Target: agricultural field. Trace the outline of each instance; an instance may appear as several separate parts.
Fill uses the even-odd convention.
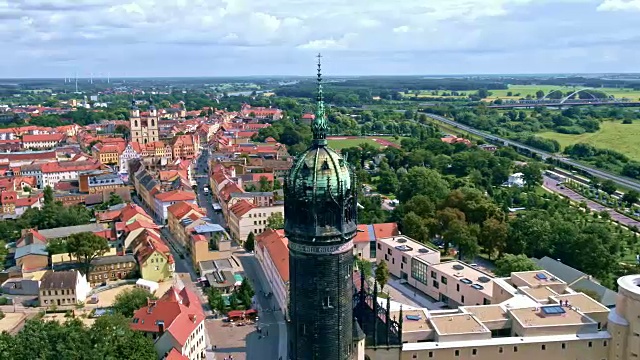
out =
[[[542,90],[547,94],[554,90],[560,90],[565,93],[569,91],[575,91],[580,89],[580,87],[569,87],[541,85],[510,85],[508,90],[489,90],[493,94],[489,97],[482,100],[489,101],[500,99],[504,99],[517,100],[525,97],[528,95],[535,97],[535,95],[538,90]],[[604,92],[617,98],[627,98],[636,101],[640,99],[640,90],[636,90],[623,88],[597,88],[596,90]],[[507,92],[512,92],[512,96],[507,96]]]
[[[431,98],[438,97],[450,99],[463,99],[467,98],[471,91],[458,91],[458,96],[442,96],[443,93],[451,93],[451,91],[445,90],[438,90],[437,96],[432,93],[437,90],[420,90],[418,91],[411,91],[411,93],[407,93],[401,92],[399,93],[405,98],[416,98],[414,97],[423,98]]]
[[[622,124],[621,121],[606,121],[602,123],[599,131],[595,133],[586,133],[578,135],[567,134],[563,134],[551,131],[539,133],[535,135],[558,141],[563,149],[567,146],[577,143],[586,143],[601,148],[606,148],[614,150],[626,155],[635,160],[640,161],[640,144],[637,140],[640,136],[640,123],[626,124]]]
[[[361,144],[366,143],[375,146],[379,148],[389,146],[393,146],[393,144],[399,147],[399,144],[402,138],[396,139],[390,136],[382,136],[378,137],[374,136],[366,137],[360,137],[351,136],[347,137],[328,137],[328,145],[332,148],[336,150],[340,150],[344,148],[355,147]]]

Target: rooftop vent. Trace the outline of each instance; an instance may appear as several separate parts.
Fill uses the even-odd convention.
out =
[[[401,238],[396,241],[399,243],[405,243],[408,241],[406,240],[407,239]]]
[[[406,319],[408,320],[415,321],[419,321],[421,320],[421,316],[417,315],[406,315]]]
[[[477,290],[482,290],[485,288],[481,285],[477,284],[473,284],[472,286],[471,284],[471,287]]]
[[[420,248],[418,251],[421,253],[429,253],[430,251],[429,249],[425,248]]]
[[[454,266],[453,264],[453,269],[458,270],[463,270],[464,268],[464,266],[459,264],[455,264]]]
[[[478,281],[482,283],[486,283],[490,282],[490,278],[489,278],[485,276],[480,276],[478,279]]]
[[[470,280],[466,278],[462,278],[460,281],[465,284],[471,284],[474,283]]]
[[[565,309],[561,306],[547,306],[541,308],[542,312],[546,315],[561,315],[566,313]]]
[[[541,280],[546,280],[548,279],[546,275],[547,274],[541,273],[536,273],[535,276],[536,279]]]
[[[399,245],[394,248],[400,251],[411,251],[412,249],[412,248],[406,245]]]

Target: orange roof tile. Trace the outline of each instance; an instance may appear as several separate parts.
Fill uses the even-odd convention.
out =
[[[377,224],[373,224],[375,236],[377,238],[386,238],[396,236],[400,234],[397,223],[381,223]]]
[[[256,243],[262,248],[269,253],[269,255],[283,281],[288,283],[289,279],[289,259],[288,240],[284,235],[284,230],[278,230],[266,229],[264,232],[256,237]]]
[[[203,216],[205,215],[204,210],[200,208],[195,204],[187,202],[182,201],[176,203],[172,205],[167,208],[168,213],[171,213],[176,219],[180,220],[187,214],[192,210],[196,211]]]
[[[232,206],[229,211],[233,213],[237,218],[241,217],[245,214],[257,206],[254,205],[246,200],[240,200],[240,201]]]
[[[186,288],[179,291],[172,286],[160,299],[154,301],[150,301],[148,305],[136,311],[133,316],[133,321],[130,326],[133,330],[156,333],[160,332],[158,322],[162,321],[164,324],[164,331],[168,332],[181,346],[185,345],[188,338],[200,325],[204,320],[204,313],[202,309],[202,305],[195,294]]]
[[[158,199],[163,202],[176,201],[192,201],[196,199],[195,193],[179,190],[174,190],[168,192],[160,193],[154,196]]]

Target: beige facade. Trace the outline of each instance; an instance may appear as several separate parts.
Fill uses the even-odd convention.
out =
[[[628,360],[639,359],[640,352],[640,275],[625,276],[618,280],[618,299],[615,309],[609,309],[583,293],[576,292],[547,271],[513,272],[509,278],[495,278],[491,280],[494,305],[461,306],[456,309],[442,310],[432,310],[403,306],[401,315],[399,302],[390,304],[392,317],[403,317],[402,334],[403,344],[401,349],[367,347],[365,359],[376,360],[434,359],[459,360],[529,360],[534,359],[557,360],[573,359],[580,360]]]
[[[239,217],[232,211],[229,212],[228,223],[232,238],[243,243],[247,238],[248,234],[252,232],[256,235],[261,234],[267,227],[267,219],[274,213],[279,213],[284,214],[284,205],[277,205],[279,206],[263,207],[254,207]]]
[[[376,262],[385,261],[389,270],[390,274],[396,277],[407,280],[411,285],[415,285],[413,281],[409,281],[411,274],[411,269],[412,259],[416,258],[428,264],[436,264],[440,262],[440,252],[429,248],[417,242],[406,236],[401,235],[393,237],[377,239],[376,250]]]

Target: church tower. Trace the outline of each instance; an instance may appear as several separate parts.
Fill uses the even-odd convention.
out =
[[[317,106],[313,125],[313,143],[296,161],[285,182],[285,233],[289,241],[290,299],[289,311],[290,321],[289,337],[290,343],[290,358],[298,360],[350,360],[353,353],[353,240],[357,229],[357,191],[354,173],[342,156],[327,146],[326,134],[328,126],[323,99],[320,55],[318,55],[317,94]]]
[[[141,124],[140,111],[136,104],[136,100],[132,100],[129,117],[130,123],[130,129],[131,141],[141,143],[142,136],[141,138],[142,129]]]
[[[155,142],[159,140],[159,127],[158,123],[159,119],[158,113],[151,99],[148,113],[146,113],[142,117],[134,99],[130,111],[130,120],[131,140],[141,144],[145,144]]]

